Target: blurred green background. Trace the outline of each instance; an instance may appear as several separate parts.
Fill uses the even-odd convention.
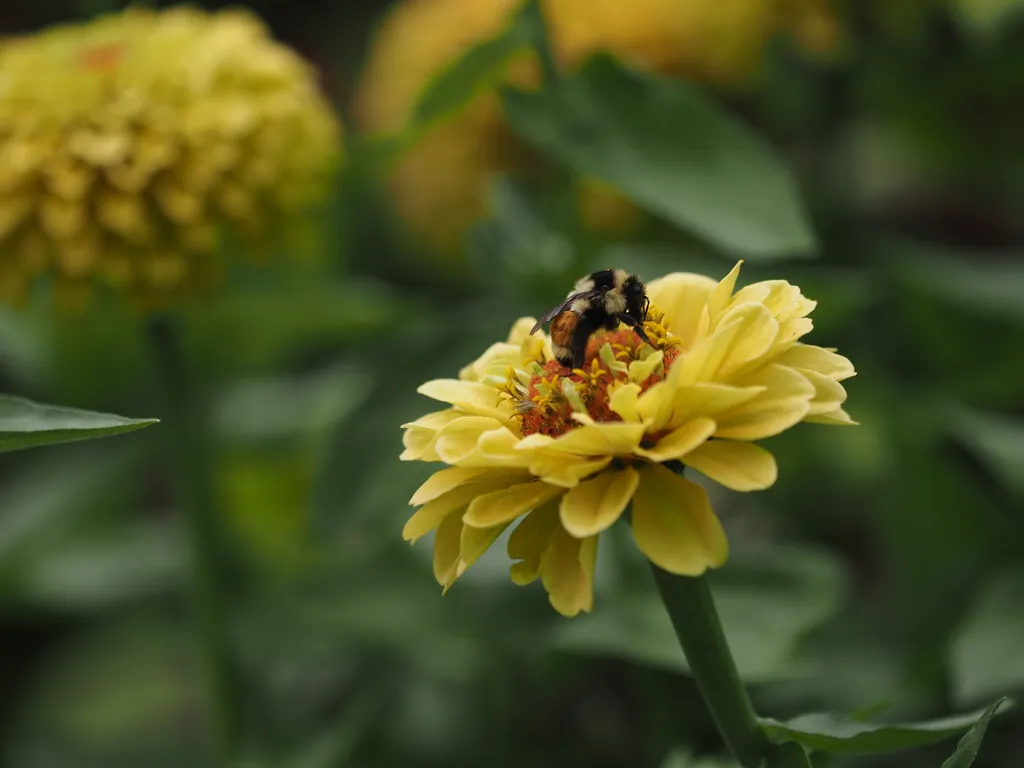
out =
[[[490,0],[407,0],[402,23],[380,26],[391,4],[377,0],[248,2],[284,42],[313,62],[345,125],[346,160],[313,260],[234,270],[220,293],[184,309],[188,354],[208,400],[229,592],[225,610],[239,682],[245,766],[726,766],[720,743],[628,533],[601,549],[594,614],[567,621],[550,609],[539,586],[513,587],[500,552],[491,552],[443,598],[430,573],[430,547],[401,541],[409,496],[433,467],[399,462],[402,423],[432,408],[414,389],[427,378],[453,376],[523,315],[543,312],[582,272],[618,265],[649,279],[677,270],[724,276],[740,254],[747,258],[741,281],[784,277],[819,302],[811,343],[837,348],[858,367],[846,409],[862,426],[842,431],[805,425],[769,442],[781,465],[778,484],[754,496],[711,490],[735,554],[714,580],[726,630],[759,713],[781,719],[806,711],[878,712],[897,720],[967,711],[1024,688],[1024,4],[1013,0],[716,2],[556,3],[551,19],[568,67],[604,48],[668,77],[693,81],[702,97],[757,130],[796,178],[820,244],[815,256],[729,248],[633,208],[514,141],[487,96],[425,128],[407,161],[372,133],[399,131],[429,74],[470,43],[495,32],[504,13],[480,11]],[[204,765],[210,735],[187,597],[187,549],[160,426],[122,439],[9,454],[0,469],[0,764],[14,768]],[[112,300],[69,318],[41,299],[25,310],[0,310],[0,385],[5,392],[136,417],[164,415],[134,314]],[[0,34],[21,34],[123,8],[116,0],[40,0],[0,6]],[[1024,762],[1024,716],[1018,708],[994,720],[976,765],[1016,768]],[[947,744],[883,757],[836,757],[828,765],[938,767],[954,746]]]

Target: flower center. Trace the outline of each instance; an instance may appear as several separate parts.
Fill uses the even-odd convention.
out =
[[[597,332],[588,343],[583,368],[571,370],[554,360],[542,365],[536,363],[530,372],[512,368],[508,373],[504,393],[514,403],[523,435],[540,434],[556,437],[582,425],[572,417],[574,413],[585,413],[598,422],[622,421],[621,417],[610,407],[611,397],[617,389],[630,383],[638,385],[642,393],[663,379],[681,353],[679,346],[669,335],[661,317],[652,313],[652,319],[645,323],[644,329],[654,346],[646,344],[630,329]]]

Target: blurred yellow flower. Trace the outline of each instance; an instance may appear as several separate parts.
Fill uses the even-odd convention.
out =
[[[854,424],[842,407],[847,394],[839,382],[856,374],[851,363],[834,351],[798,342],[813,326],[808,316],[816,305],[785,280],[759,282],[735,291],[739,263],[720,283],[696,274],[674,273],[648,284],[653,311],[644,327],[654,346],[643,343],[630,329],[594,334],[583,370],[568,371],[551,358],[550,338],[527,334],[535,319],[519,319],[505,342],[493,345],[455,379],[428,381],[417,391],[450,406],[405,425],[403,460],[443,462],[451,466],[435,473],[419,489],[409,503],[422,506],[406,524],[403,535],[412,542],[434,530],[434,576],[446,590],[516,520],[522,518],[508,540],[512,580],[521,585],[540,577],[555,609],[568,617],[592,609],[592,579],[599,536],[631,506],[631,525],[638,548],[656,565],[675,574],[697,575],[726,561],[728,544],[703,488],[677,472],[684,466],[738,492],[766,489],[777,480],[774,456],[755,443],[805,421],[839,425]]]
[[[185,6],[161,12],[133,9],[84,24],[57,27],[32,36],[4,40],[0,46],[0,295],[10,300],[22,299],[36,276],[53,274],[57,291],[72,296],[83,295],[97,282],[155,301],[201,285],[216,275],[215,253],[225,234],[252,241],[289,228],[305,208],[325,197],[332,168],[339,156],[340,126],[318,87],[313,71],[297,54],[272,40],[261,22],[247,11],[209,13]]]
[[[740,84],[752,75],[760,63],[767,40],[781,29],[792,30],[803,44],[818,49],[834,46],[835,24],[826,0],[549,0],[542,0],[556,55],[564,67],[574,67],[599,50],[610,51],[643,70],[721,84]],[[441,255],[457,258],[465,229],[485,212],[490,183],[499,172],[528,170],[536,159],[512,137],[504,126],[495,92],[483,92],[460,113],[433,128],[400,161],[388,181],[396,208],[409,227]],[[442,68],[472,46],[498,33],[520,0],[407,0],[397,3],[381,25],[356,94],[356,117],[363,131],[386,134],[400,131],[406,124],[425,85]],[[639,220],[633,207],[605,187],[584,185],[582,212],[592,226],[613,231],[629,230]],[[512,64],[508,78],[522,87],[539,81],[538,71],[530,57]]]

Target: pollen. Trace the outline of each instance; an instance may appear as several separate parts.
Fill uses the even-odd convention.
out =
[[[642,392],[662,380],[681,353],[680,347],[671,336],[662,315],[653,316],[643,327],[654,346],[644,343],[632,329],[596,332],[589,341],[584,364],[581,368],[571,370],[554,360],[537,367],[529,380],[510,369],[501,395],[513,403],[522,435],[541,434],[555,438],[581,425],[573,413],[584,413],[597,422],[615,422],[623,419],[609,407],[611,395],[618,387],[631,382],[639,383]],[[631,368],[634,363],[643,363],[630,378]],[[643,371],[641,379],[634,376],[637,370]],[[651,357],[660,351],[660,359]]]

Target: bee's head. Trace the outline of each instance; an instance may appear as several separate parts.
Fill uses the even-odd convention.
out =
[[[626,301],[626,313],[642,322],[646,320],[650,302],[647,296],[645,284],[635,275],[629,275],[622,284],[622,291]]]

